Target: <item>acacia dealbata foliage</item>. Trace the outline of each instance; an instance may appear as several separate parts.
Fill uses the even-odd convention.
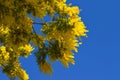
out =
[[[29,80],[29,77],[25,70],[24,70],[20,64],[19,57],[23,57],[27,58],[35,48],[38,49],[33,52],[35,52],[36,62],[37,62],[40,69],[40,71],[44,72],[46,74],[50,74],[53,70],[51,66],[51,62],[58,60],[65,66],[68,67],[69,62],[70,63],[74,64],[74,57],[73,52],[77,52],[77,47],[80,45],[81,41],[81,36],[87,36],[86,33],[87,32],[86,28],[79,15],[80,11],[78,7],[77,6],[73,6],[70,4],[66,4],[66,0],[0,0],[0,67],[3,73],[5,73],[8,77],[12,79]],[[36,32],[34,24],[37,24],[40,29]],[[39,22],[35,22],[33,18],[39,18],[40,20]],[[49,21],[45,21],[46,16],[50,17]],[[40,33],[37,32],[39,31]]]

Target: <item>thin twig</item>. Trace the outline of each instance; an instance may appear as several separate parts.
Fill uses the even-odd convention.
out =
[[[38,24],[43,25],[43,23],[35,22],[32,23],[34,24]]]
[[[37,34],[33,26],[32,25],[33,31],[36,35]]]

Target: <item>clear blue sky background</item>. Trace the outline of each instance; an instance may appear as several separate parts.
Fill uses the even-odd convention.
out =
[[[87,28],[89,31],[89,33],[87,33],[89,37],[87,38],[83,38],[83,45],[79,47],[79,53],[77,53],[75,54],[75,58],[76,64],[74,65],[70,65],[69,69],[64,68],[59,62],[57,62],[53,63],[54,73],[53,71],[52,77],[48,76],[49,75],[46,76],[42,73],[39,70],[34,57],[30,55],[28,59],[21,59],[22,61],[23,68],[26,69],[30,77],[30,80],[120,80],[120,8],[119,10],[120,5],[120,1],[118,0],[68,0],[68,2],[70,2],[74,5],[75,5],[79,6],[82,10],[82,11],[80,15],[82,16],[82,19],[87,27]],[[2,74],[0,71],[0,80],[9,80],[5,74]]]

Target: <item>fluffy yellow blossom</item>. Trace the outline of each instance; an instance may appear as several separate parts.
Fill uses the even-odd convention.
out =
[[[19,49],[22,55],[24,55],[26,58],[34,49],[35,48],[31,48],[33,47],[29,44],[24,46],[19,47]]]
[[[84,26],[83,22],[77,22],[74,24],[75,28],[74,26],[73,30],[76,36],[86,36],[85,32],[89,32],[85,29],[85,24]]]
[[[66,2],[66,0],[63,0],[63,2]]]
[[[0,34],[4,34],[2,35],[9,33],[9,28],[2,25],[1,27],[0,25]]]
[[[8,60],[9,58],[9,52],[7,52],[7,53],[3,55],[5,60]]]
[[[75,63],[73,59],[74,57],[71,53],[71,52],[68,53],[64,53],[64,56],[60,59],[63,65],[67,67],[68,67],[68,63],[76,64]]]
[[[80,12],[78,7],[76,6],[72,7],[66,7],[65,12],[70,16],[71,16],[79,14],[79,12]]]
[[[29,77],[25,70],[21,69],[19,72],[18,76],[19,76],[21,80],[29,80]]]
[[[65,53],[64,56],[65,59],[68,60],[70,59],[68,58],[74,58],[74,56],[70,54]]]
[[[1,46],[0,49],[0,57],[5,61],[7,61],[9,58],[9,52],[6,51],[6,47],[5,46]]]
[[[28,80],[29,78],[28,73],[27,75],[26,71],[23,71],[23,78],[24,80]]]
[[[66,4],[65,4],[62,2],[56,2],[56,7],[61,11],[65,10],[66,8]]]
[[[32,45],[25,45],[24,50],[29,53],[34,49],[30,46]]]
[[[0,49],[2,53],[6,53],[6,47],[5,46],[1,46]]]
[[[68,24],[73,25],[74,25],[74,23],[78,22],[82,19],[78,16],[77,15],[69,17],[68,22],[69,20]]]
[[[51,74],[51,73],[53,70],[51,67],[50,63],[46,62],[41,63],[39,64],[40,70],[46,74]]]

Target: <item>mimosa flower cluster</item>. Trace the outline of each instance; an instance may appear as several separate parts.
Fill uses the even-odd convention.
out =
[[[81,11],[80,10],[78,6],[73,6],[70,4],[66,4],[66,0],[8,0],[0,0],[0,67],[3,73],[7,74],[9,78],[14,79],[25,80],[29,80],[29,77],[26,71],[23,69],[19,59],[21,57],[29,58],[30,54],[34,54],[36,58],[36,60],[40,69],[40,71],[44,72],[46,74],[50,74],[50,76],[53,69],[51,63],[58,60],[66,67],[69,67],[69,63],[74,64],[75,64],[74,57],[74,53],[78,51],[77,47],[78,48],[82,42],[81,43],[81,38],[82,36],[87,37],[86,32],[88,32],[88,30],[86,30],[86,28],[79,15]],[[39,22],[35,22],[36,20],[34,19],[39,18]],[[51,18],[48,20],[45,18],[47,17]],[[31,52],[35,49],[34,53]],[[38,29],[40,30],[35,30]]]

